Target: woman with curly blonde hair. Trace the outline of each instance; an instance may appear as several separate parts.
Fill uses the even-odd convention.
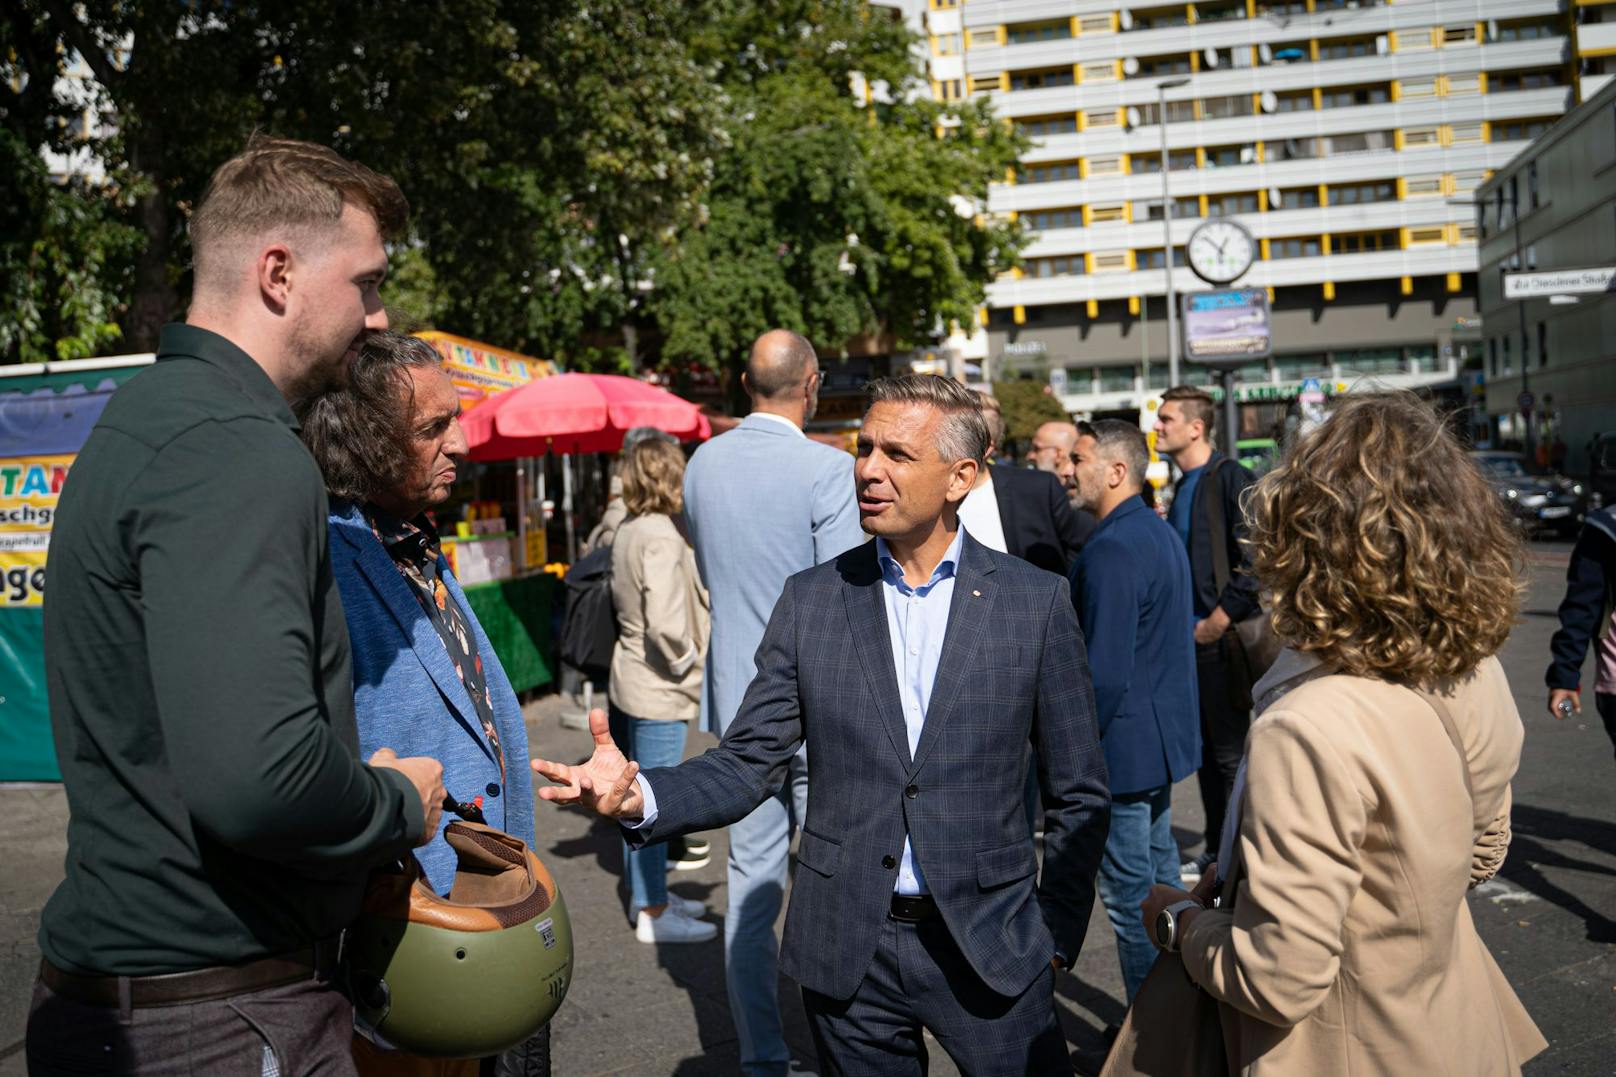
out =
[[[1163,949],[1179,951],[1189,977],[1219,1003],[1230,1069],[1250,1075],[1411,1074],[1513,1075],[1546,1045],[1477,934],[1464,897],[1468,888],[1496,873],[1508,844],[1509,782],[1518,766],[1524,730],[1497,655],[1519,610],[1523,548],[1495,495],[1432,408],[1408,393],[1349,397],[1254,489],[1248,507],[1254,568],[1272,606],[1273,628],[1289,648],[1257,688],[1258,706],[1215,872],[1192,894],[1158,886],[1144,905],[1147,925]]]

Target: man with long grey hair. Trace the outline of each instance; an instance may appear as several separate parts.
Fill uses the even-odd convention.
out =
[[[485,822],[532,845],[535,840],[532,784],[525,724],[515,693],[444,555],[429,510],[447,500],[468,446],[459,424],[459,395],[435,350],[422,339],[379,333],[366,342],[352,366],[346,387],[300,402],[301,436],[321,469],[330,496],[329,539],[331,562],[352,642],[355,707],[361,746],[387,743],[441,760],[444,788],[457,802],[479,806]],[[440,830],[415,854],[434,891],[446,893],[454,880],[457,858]],[[549,1028],[500,1058],[502,1075],[548,1073]],[[400,1057],[356,1036],[353,1054],[362,1074],[397,1073]],[[482,1068],[494,1073],[492,1058]]]
[[[1085,653],[1066,580],[976,543],[959,524],[958,509],[980,469],[990,439],[975,393],[950,379],[911,375],[876,382],[859,437],[854,476],[862,527],[876,539],[788,579],[757,651],[757,673],[717,749],[677,766],[638,773],[611,741],[602,712],[590,715],[597,746],[590,760],[576,766],[535,759],[533,768],[556,784],[539,791],[546,800],[582,804],[620,822],[631,844],[732,823],[774,794],[804,741],[813,765],[780,964],[799,985],[821,1060],[830,1073],[923,1074],[929,1030],[964,1072],[976,1075],[1070,1074],[1070,1061],[1053,1003],[1054,974],[1077,958],[1086,931],[1110,806]],[[1021,806],[1029,755],[1035,749],[1047,818],[1042,875]]]

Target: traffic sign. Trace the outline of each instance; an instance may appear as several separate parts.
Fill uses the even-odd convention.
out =
[[[1523,414],[1529,414],[1535,405],[1535,396],[1529,391],[1522,391],[1517,398],[1517,403],[1519,408]]]

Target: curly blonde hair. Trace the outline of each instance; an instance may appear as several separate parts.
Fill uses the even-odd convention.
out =
[[[1254,570],[1271,601],[1274,632],[1290,647],[1313,654],[1343,673],[1414,685],[1466,674],[1501,648],[1518,614],[1523,594],[1524,544],[1500,501],[1432,407],[1410,393],[1379,393],[1346,398],[1321,427],[1300,440],[1282,464],[1255,485],[1247,505]]]

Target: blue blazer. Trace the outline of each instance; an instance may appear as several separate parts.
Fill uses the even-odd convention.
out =
[[[450,595],[468,617],[483,664],[506,766],[502,779],[469,696],[454,669],[438,633],[391,558],[353,502],[333,500],[329,520],[331,566],[339,588],[352,645],[355,704],[362,759],[386,746],[402,757],[429,756],[443,763],[445,789],[460,802],[482,795],[487,824],[534,844],[534,800],[526,729],[518,701],[488,639],[444,558],[437,565]],[[456,817],[444,812],[437,838],[414,851],[436,892],[447,893],[453,881],[457,861],[441,830]]]
[[[1143,792],[1176,782],[1194,772],[1201,763],[1201,751],[1190,566],[1184,546],[1174,530],[1138,497],[1129,499],[1099,523],[1073,567],[1072,591],[1091,660],[1098,723],[1113,795]]]
[[[941,655],[924,728],[912,759],[890,649],[880,570],[873,542],[789,578],[757,652],[757,669],[736,717],[718,747],[679,766],[646,771],[659,811],[649,827],[622,830],[632,846],[737,822],[781,785],[787,762],[806,739],[811,764],[807,807],[784,933],[781,968],[801,985],[836,999],[851,998],[868,969],[886,921],[905,834],[951,935],[983,983],[997,994],[1016,997],[1043,972],[1058,948],[1075,962],[1086,932],[1109,819],[1109,801],[1085,653],[1065,580],[965,536]],[[1030,751],[1035,748],[1046,819],[1042,878],[1023,806]]]
[[[754,656],[772,609],[788,577],[865,542],[856,505],[852,455],[794,432],[782,422],[756,414],[746,417],[739,426],[698,447],[688,464],[684,486],[685,520],[702,580],[710,595],[712,624],[702,698],[703,728],[721,735],[731,722],[756,671]]]

